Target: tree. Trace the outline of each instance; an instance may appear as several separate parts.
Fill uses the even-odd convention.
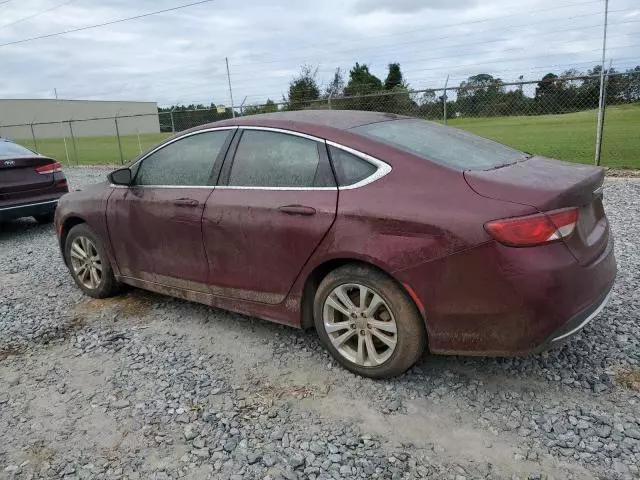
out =
[[[250,105],[244,108],[242,112],[244,116],[275,112],[278,112],[278,107],[276,103],[272,100],[268,98],[264,104],[258,105]]]
[[[361,97],[345,99],[345,102],[341,102],[342,108],[365,110],[377,110],[376,105],[380,101],[374,97],[364,97],[367,95],[381,91],[383,87],[381,80],[374,75],[370,73],[368,65],[356,63],[349,73],[349,80],[344,90],[345,97]]]
[[[287,104],[287,109],[299,109],[311,106],[312,102],[320,98],[320,90],[316,81],[317,69],[309,65],[302,65],[299,74],[290,81],[288,92],[288,97],[284,99]]]
[[[362,95],[375,92],[382,90],[382,81],[374,75],[370,73],[368,66],[364,64],[362,65],[356,63],[349,73],[349,80],[345,89],[345,96],[351,96]]]
[[[325,91],[325,97],[338,98],[343,96],[345,87],[345,81],[344,81],[342,69],[338,67],[335,72],[333,78],[327,87]]]
[[[626,102],[640,101],[640,65],[635,67],[624,72],[627,74],[623,77],[623,86],[621,92],[621,99]]]
[[[485,73],[472,76],[460,83],[458,93],[457,108],[460,113],[467,116],[493,116],[498,114],[496,107],[499,103],[504,93],[504,88],[502,80]]]
[[[436,96],[435,90],[426,90],[419,99],[419,115],[424,118],[435,120],[440,120],[443,116],[443,101],[441,97]]]
[[[388,74],[385,80],[384,85],[384,90],[392,90],[397,87],[405,87],[404,82],[399,63],[390,63],[388,66]]]

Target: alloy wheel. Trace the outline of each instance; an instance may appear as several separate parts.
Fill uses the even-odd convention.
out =
[[[103,268],[102,260],[95,245],[92,240],[84,236],[78,236],[72,242],[70,252],[70,256],[73,272],[82,285],[89,289],[97,289],[100,285],[102,280]]]
[[[336,286],[326,298],[323,309],[323,326],[332,344],[341,355],[351,362],[361,366],[376,367],[386,362],[394,352],[397,344],[397,327],[393,312],[381,296],[371,288],[361,284],[351,283]]]

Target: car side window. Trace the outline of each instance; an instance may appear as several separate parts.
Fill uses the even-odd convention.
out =
[[[136,185],[149,186],[162,185],[189,186],[205,186],[210,184],[210,178],[214,163],[230,133],[229,130],[198,133],[175,141],[151,154],[143,160],[138,169],[135,180]]]
[[[329,150],[332,162],[335,170],[338,183],[339,186],[347,186],[355,184],[374,174],[378,168],[369,162],[343,150],[329,145]]]
[[[318,142],[298,136],[275,132],[256,130],[245,130],[239,142],[233,161],[229,177],[228,186],[282,187],[302,187],[325,186],[317,184],[317,180],[320,161],[318,149]]]

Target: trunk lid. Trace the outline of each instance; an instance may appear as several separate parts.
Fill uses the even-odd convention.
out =
[[[49,173],[41,174],[36,171],[36,168],[56,162],[53,159],[35,154],[33,156],[13,157],[0,156],[0,197],[21,192],[30,192],[51,186],[54,182],[54,173]]]
[[[577,260],[583,264],[587,264],[600,255],[607,245],[609,238],[609,229],[602,202],[602,194],[604,178],[604,169],[596,167],[574,164],[541,157],[533,157],[524,161],[492,170],[480,171],[467,171],[463,174],[469,186],[477,193],[485,197],[531,206],[542,212],[569,207],[579,208],[579,214],[575,232],[569,237],[563,240]]]

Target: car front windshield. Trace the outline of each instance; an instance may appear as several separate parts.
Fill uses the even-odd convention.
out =
[[[496,142],[470,133],[462,130],[418,119],[402,119],[368,124],[353,128],[353,130],[374,139],[431,161],[460,170],[487,170],[514,163],[527,157],[526,153]]]
[[[0,139],[0,157],[26,156],[32,155],[35,153],[28,149],[17,144],[12,142],[6,141]]]

